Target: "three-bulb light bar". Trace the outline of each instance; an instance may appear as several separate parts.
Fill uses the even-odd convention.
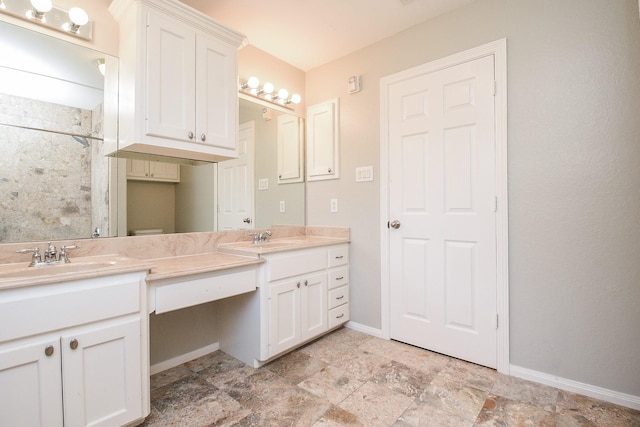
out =
[[[288,90],[284,88],[282,88],[277,91],[272,83],[266,82],[261,86],[258,78],[251,76],[246,81],[240,80],[239,87],[240,92],[244,93],[269,102],[292,109],[292,107],[288,104],[299,104],[302,99],[299,94],[295,93],[290,96]]]
[[[0,12],[55,30],[88,40],[92,40],[92,24],[86,11],[79,7],[72,7],[68,11],[58,8],[53,5],[52,0],[0,0]]]

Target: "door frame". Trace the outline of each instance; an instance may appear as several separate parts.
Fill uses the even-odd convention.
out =
[[[422,74],[430,73],[484,57],[493,55],[495,59],[495,89],[496,187],[497,206],[496,217],[496,288],[497,334],[497,371],[508,375],[510,366],[509,349],[509,282],[508,259],[508,213],[507,148],[507,77],[506,38],[498,40],[381,78],[380,84],[380,198],[381,226],[380,230],[381,254],[381,317],[383,338],[390,339],[390,276],[389,229],[387,225],[389,218],[389,159],[388,116],[389,85]]]

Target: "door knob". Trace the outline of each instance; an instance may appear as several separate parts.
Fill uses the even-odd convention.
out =
[[[251,219],[248,217],[246,218],[245,219],[244,217],[243,222],[248,224],[251,223]]]
[[[394,220],[389,224],[391,228],[395,229],[399,229],[401,224],[400,223],[398,220]]]

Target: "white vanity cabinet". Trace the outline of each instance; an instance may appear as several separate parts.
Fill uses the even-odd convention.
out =
[[[121,426],[141,420],[149,413],[148,379],[147,324],[145,309],[145,273],[128,273],[113,276],[54,284],[4,290],[0,291],[0,354],[0,426]]]
[[[207,161],[217,161],[237,157],[237,116],[238,112],[237,79],[238,48],[245,43],[245,36],[216,22],[209,17],[176,0],[114,0],[109,9],[120,25],[120,117],[119,150]]]
[[[254,367],[259,367],[268,361],[349,321],[348,286],[348,260],[349,247],[347,243],[291,250],[260,255],[267,261],[260,266],[258,292],[223,301],[219,306],[221,318],[220,333],[220,349]]]

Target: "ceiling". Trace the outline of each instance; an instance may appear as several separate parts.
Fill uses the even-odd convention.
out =
[[[185,3],[205,13],[220,22],[245,34],[250,44],[302,70],[306,71],[332,61],[408,28],[469,3],[475,0],[180,0]]]

